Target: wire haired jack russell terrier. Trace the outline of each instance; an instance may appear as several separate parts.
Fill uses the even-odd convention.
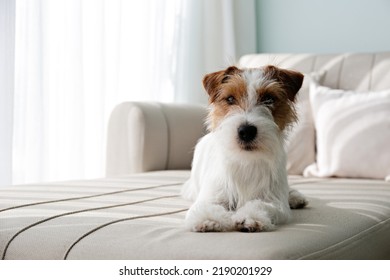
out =
[[[209,114],[206,122],[209,132],[196,144],[190,179],[183,186],[182,197],[195,201],[187,213],[185,223],[189,230],[200,232],[237,230],[247,232],[269,231],[274,229],[275,225],[287,222],[291,214],[290,208],[301,208],[307,205],[307,200],[302,194],[288,186],[284,145],[285,129],[296,120],[294,105],[295,97],[301,86],[304,77],[301,73],[269,65],[261,68],[242,69],[232,66],[225,70],[207,74],[203,80],[203,85],[209,96]]]

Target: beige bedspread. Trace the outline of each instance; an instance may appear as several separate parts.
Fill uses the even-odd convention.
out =
[[[308,196],[311,205],[306,209],[293,211],[293,219],[289,224],[281,226],[272,232],[252,233],[231,232],[221,233],[199,233],[187,232],[183,227],[184,216],[191,203],[179,197],[181,185],[189,177],[189,171],[163,171],[131,175],[124,177],[15,186],[0,189],[0,256],[4,259],[390,259],[390,183],[378,180],[338,179],[311,179],[299,177],[289,177],[290,184]]]

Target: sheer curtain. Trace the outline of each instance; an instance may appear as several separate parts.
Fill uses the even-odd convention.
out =
[[[257,39],[256,36],[256,7],[255,0],[242,0],[238,1],[232,0],[186,0],[182,12],[182,19],[179,38],[178,61],[178,70],[176,74],[175,82],[177,93],[175,100],[181,102],[207,102],[207,97],[203,92],[202,85],[200,81],[205,73],[219,70],[232,64],[235,64],[240,56],[244,54],[256,52]]]
[[[16,7],[15,75],[13,171],[14,183],[46,181],[104,176],[104,160],[105,130],[109,114],[117,102],[128,100],[136,101],[143,100],[173,101],[173,95],[171,78],[174,43],[174,20],[180,10],[181,1],[169,0],[164,1],[76,0],[18,0]]]
[[[165,102],[192,102],[205,103],[207,99],[201,87],[201,79],[205,72],[216,70],[234,62],[240,52],[254,52],[256,47],[254,1],[198,0],[17,0],[15,8],[14,79],[11,126],[13,131],[12,138],[10,182],[14,184],[46,181],[91,178],[104,176],[105,146],[105,136],[108,117],[115,105],[124,101],[151,100]],[[247,42],[237,41],[237,35],[246,32]],[[243,19],[249,26],[242,24]],[[3,143],[0,149],[5,150]]]
[[[0,0],[0,186],[6,184],[10,184],[12,180],[12,151],[13,113],[13,96],[14,90],[13,86],[14,74],[14,56],[15,14],[15,5],[14,0]]]

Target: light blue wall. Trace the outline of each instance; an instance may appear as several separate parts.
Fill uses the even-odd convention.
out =
[[[301,52],[320,53],[355,52],[367,52],[390,51],[390,0],[257,0],[257,46],[258,52]]]

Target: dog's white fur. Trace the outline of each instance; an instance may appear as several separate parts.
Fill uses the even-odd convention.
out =
[[[185,223],[189,230],[202,232],[209,231],[229,231],[233,230],[248,231],[268,231],[274,229],[275,225],[287,222],[291,214],[290,206],[294,208],[305,206],[307,202],[303,195],[296,191],[289,189],[286,170],[286,155],[284,149],[284,132],[280,130],[274,120],[269,106],[258,103],[256,90],[263,84],[273,82],[264,78],[261,69],[255,70],[251,69],[245,71],[240,74],[245,81],[247,86],[245,109],[238,107],[227,114],[216,128],[202,138],[196,145],[192,167],[191,177],[185,184],[182,191],[183,197],[195,201],[187,213]],[[256,149],[247,150],[242,148],[237,140],[237,131],[239,126],[248,122],[257,128],[258,133],[252,144]],[[210,108],[211,112],[214,106],[212,103]]]

